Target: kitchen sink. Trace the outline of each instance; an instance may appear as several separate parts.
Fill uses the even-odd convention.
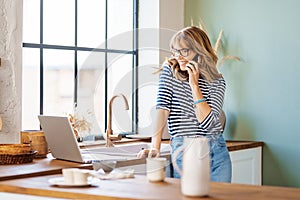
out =
[[[114,156],[121,156],[132,157],[136,157],[138,153],[139,152],[144,149],[148,149],[151,148],[151,144],[149,143],[136,143],[132,144],[120,144],[116,145],[113,147],[105,147],[89,148],[83,149],[84,154],[85,153],[98,154],[102,154]],[[169,144],[161,144],[160,154],[169,154],[171,149]]]
[[[101,168],[106,172],[108,172],[115,168],[120,168],[136,166],[141,165],[143,169],[145,167],[146,159],[144,158],[137,158],[137,154],[143,149],[148,149],[152,146],[151,145],[150,143],[135,143],[133,144],[118,144],[113,147],[102,147],[83,149],[83,152],[89,154],[95,154],[104,158],[102,161],[95,161],[93,164],[94,169],[97,170]],[[170,152],[171,148],[169,144],[161,144],[160,155],[162,157],[166,157],[169,161],[170,157]],[[141,170],[144,171],[144,169]]]

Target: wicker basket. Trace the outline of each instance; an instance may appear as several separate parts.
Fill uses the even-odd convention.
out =
[[[0,154],[18,154],[29,153],[31,150],[31,145],[29,144],[0,144]]]
[[[31,150],[37,151],[37,153],[35,156],[35,158],[46,158],[49,151],[46,139],[43,131],[39,130],[23,130],[25,131],[21,131],[21,133],[20,140],[22,144],[30,144],[31,146]]]
[[[38,151],[32,151],[30,150],[31,148],[29,144],[0,144],[0,165],[13,164],[20,164],[32,162],[34,157],[37,152]]]

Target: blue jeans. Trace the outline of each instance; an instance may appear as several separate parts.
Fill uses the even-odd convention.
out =
[[[210,156],[210,171],[211,181],[218,182],[231,182],[232,170],[231,162],[228,150],[226,146],[226,143],[222,134],[217,134],[219,135],[207,136],[209,138]],[[184,137],[176,137],[171,139],[172,156],[175,150],[181,146],[183,145],[183,143]],[[182,158],[183,152],[181,152],[178,156],[176,160],[177,164],[180,169],[182,169]],[[173,170],[173,177],[176,178],[180,178],[180,174],[175,170]]]

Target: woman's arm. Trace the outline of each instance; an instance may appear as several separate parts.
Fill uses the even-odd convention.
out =
[[[169,115],[169,111],[167,110],[161,109],[157,109],[156,116],[155,130],[155,134],[152,137],[152,148],[156,148],[156,149],[160,150],[161,139],[162,137],[163,132],[166,127],[167,121]]]
[[[167,121],[169,115],[169,111],[164,109],[157,109],[156,111],[155,128],[155,132],[151,140],[151,148],[149,149],[143,150],[138,153],[138,156],[139,158],[144,157],[159,157],[160,148],[161,144],[161,140],[163,132],[166,127]]]
[[[204,98],[202,94],[202,92],[199,86],[198,80],[200,75],[198,64],[198,63],[194,61],[190,61],[189,65],[188,63],[187,65],[187,69],[189,76],[189,83],[191,88],[194,101],[201,100],[205,99]],[[209,114],[211,112],[211,108],[208,103],[205,100],[196,104],[195,105],[195,113],[197,118],[200,123],[205,120],[205,119]]]
[[[151,149],[143,150],[138,153],[138,157],[150,157],[154,156],[158,157],[161,143],[162,134],[167,123],[167,121],[169,114],[172,100],[173,92],[173,77],[171,69],[171,67],[167,65],[165,65],[162,72],[160,76],[159,83],[157,98],[156,103],[156,111],[154,133],[152,137],[152,140]]]
[[[209,105],[206,101],[203,101],[196,104],[195,105],[195,113],[197,118],[200,123],[208,116],[211,111],[211,107]],[[198,84],[196,85],[191,86],[193,97],[194,101],[200,100],[204,98],[200,89],[199,85]]]

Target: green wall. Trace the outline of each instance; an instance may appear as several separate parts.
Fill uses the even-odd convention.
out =
[[[296,187],[300,187],[300,91],[299,87],[300,75],[300,10],[300,0],[185,0],[185,25],[190,25],[191,17],[196,25],[200,18],[205,23],[211,39],[214,44],[220,30],[224,28],[224,35],[222,43],[225,47],[220,53],[236,55],[242,58],[242,62],[226,61],[220,69],[227,83],[224,109],[227,116],[227,126],[225,132],[225,139],[264,141],[265,145],[263,149],[263,184]]]

